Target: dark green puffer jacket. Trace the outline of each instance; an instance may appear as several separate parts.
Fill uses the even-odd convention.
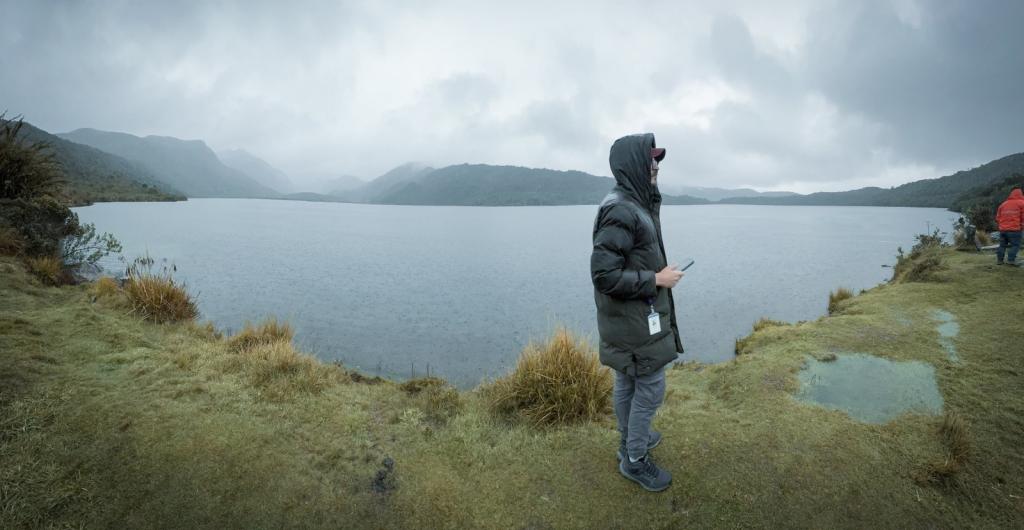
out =
[[[619,138],[610,149],[610,165],[617,184],[601,204],[594,223],[591,268],[598,318],[600,360],[603,364],[629,375],[647,375],[673,361],[683,350],[675,315],[674,301],[670,289],[655,286],[655,274],[667,265],[661,233],[660,216],[661,196],[656,186],[650,184],[651,149],[656,146],[654,135],[649,133]],[[649,335],[648,318],[652,302],[660,318],[661,332]]]

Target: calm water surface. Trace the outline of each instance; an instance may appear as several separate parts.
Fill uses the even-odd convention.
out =
[[[118,236],[128,257],[145,253],[170,260],[198,299],[202,316],[228,332],[271,314],[289,320],[295,328],[297,345],[325,360],[337,360],[368,373],[398,378],[424,374],[426,367],[464,388],[507,372],[530,339],[544,339],[560,323],[580,332],[596,344],[595,310],[589,273],[590,237],[596,206],[544,207],[417,207],[229,199],[195,199],[179,203],[106,203],[76,209],[82,220]],[[713,362],[731,359],[735,338],[748,334],[751,324],[762,316],[789,321],[813,319],[825,314],[829,291],[841,286],[861,290],[889,279],[897,247],[910,248],[914,235],[936,226],[949,230],[955,214],[941,209],[907,208],[704,205],[663,207],[662,218],[668,261],[697,260],[674,291],[686,354],[680,359]]]

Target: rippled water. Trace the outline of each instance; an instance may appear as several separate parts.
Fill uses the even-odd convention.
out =
[[[76,209],[82,219],[119,237],[129,257],[147,251],[154,257],[170,259],[198,297],[202,316],[229,330],[271,314],[287,319],[296,327],[298,345],[320,357],[388,377],[423,375],[427,367],[463,387],[507,372],[528,340],[545,338],[560,323],[596,339],[595,312],[589,270],[591,228],[596,206],[491,208],[391,206],[260,200],[203,199],[177,203],[106,203]],[[734,338],[748,334],[751,324],[761,316],[790,321],[816,318],[824,314],[829,291],[837,287],[868,288],[889,278],[897,246],[911,247],[914,235],[935,226],[950,227],[954,214],[940,209],[710,205],[664,207],[662,217],[669,261],[697,260],[675,291],[686,355],[681,358],[713,362],[731,358]]]

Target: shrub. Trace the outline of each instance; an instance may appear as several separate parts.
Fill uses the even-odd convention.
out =
[[[0,199],[33,199],[46,196],[55,197],[61,194],[63,188],[62,169],[54,157],[48,144],[41,142],[33,144],[18,137],[23,125],[22,119],[6,120],[4,115],[0,113]]]
[[[75,269],[85,266],[93,266],[103,257],[109,254],[120,252],[122,248],[120,242],[109,233],[97,234],[94,224],[88,223],[80,226],[77,232],[61,239],[61,253],[63,260],[68,267]]]
[[[828,308],[828,314],[832,315],[838,312],[840,303],[845,300],[853,297],[852,291],[846,288],[839,287],[836,291],[829,293]]]
[[[64,238],[78,234],[81,230],[77,215],[59,200],[49,197],[30,199],[0,199],[0,225],[15,230],[22,242],[24,254],[32,256],[55,256],[61,254],[61,243]]]
[[[4,226],[0,226],[0,255],[5,255],[12,256],[21,254],[25,249],[25,242],[17,230],[12,227]]]
[[[943,235],[936,229],[930,234],[920,234],[916,236],[917,242],[912,248],[910,254],[904,254],[903,248],[898,248],[897,262],[893,269],[893,275],[892,282],[908,281],[912,282],[925,281],[932,281],[936,279],[935,273],[943,268],[940,253],[941,249],[947,246],[943,241]]]
[[[66,283],[67,275],[60,258],[49,256],[43,257],[29,257],[26,261],[26,266],[29,272],[39,279],[42,283],[53,286],[58,286]]]
[[[575,337],[566,329],[559,329],[546,344],[530,344],[523,351],[513,372],[491,384],[484,392],[491,410],[498,415],[521,419],[535,426],[565,424],[592,420],[608,412],[612,387],[611,371],[600,364],[596,355],[585,342]]]
[[[194,300],[183,284],[176,283],[171,276],[171,268],[163,266],[161,272],[153,272],[152,267],[154,263],[152,258],[145,256],[134,260],[127,270],[128,279],[125,284],[124,289],[133,311],[150,321],[161,323],[167,322],[190,321],[198,317],[198,310]]]
[[[290,343],[294,335],[293,328],[286,322],[278,322],[273,316],[254,326],[247,321],[241,331],[229,339],[228,346],[230,350],[237,353],[251,350],[257,346],[271,344],[279,342]]]

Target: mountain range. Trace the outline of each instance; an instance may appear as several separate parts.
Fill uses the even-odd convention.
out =
[[[252,177],[223,163],[211,149],[201,140],[184,140],[163,136],[153,136],[139,137],[124,133],[101,131],[93,129],[79,129],[72,132],[56,135],[64,139],[93,147],[135,162],[149,169],[156,178],[191,197],[273,198],[279,196],[278,192],[260,183]]]
[[[184,140],[162,136],[141,137],[86,128],[55,136],[25,123],[22,135],[28,140],[49,142],[57,159],[65,166],[70,192],[77,204],[109,200],[172,200],[187,197],[219,197],[262,198],[406,205],[462,205],[495,206],[597,204],[614,185],[613,179],[582,172],[480,164],[458,164],[435,169],[420,163],[405,163],[368,182],[349,176],[323,178],[315,191],[299,190],[285,173],[245,150],[228,150],[216,153],[200,140]],[[917,181],[886,189],[875,187],[839,192],[822,192],[803,195],[787,192],[759,192],[747,188],[733,189],[678,186],[663,187],[664,204],[718,204],[896,206],[959,208],[973,197],[971,193],[1016,174],[1024,174],[1024,153],[1018,153],[947,176]]]
[[[140,164],[92,147],[66,140],[26,123],[22,123],[18,139],[33,144],[46,143],[49,147],[49,152],[63,168],[66,192],[72,205],[85,205],[95,202],[118,201],[162,201],[185,200],[184,194],[156,177],[149,169]]]
[[[889,188],[868,187],[844,192],[822,192],[803,195],[797,194],[779,197],[741,197],[725,199],[719,202],[739,204],[794,205],[890,206],[929,207],[950,208],[955,206],[958,198],[976,188],[982,187],[1017,173],[1024,173],[1024,153],[1019,153],[995,160],[969,170],[958,171],[954,174],[937,178],[920,180]]]

